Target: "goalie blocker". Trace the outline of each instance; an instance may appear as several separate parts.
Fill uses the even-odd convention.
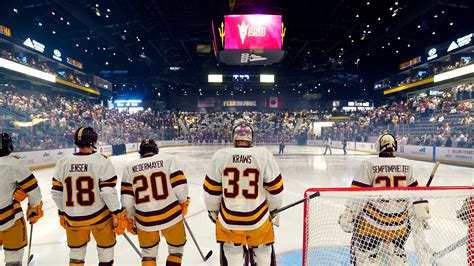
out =
[[[305,202],[303,246],[303,265],[321,264],[350,265],[378,265],[382,264],[391,265],[416,264],[425,265],[434,263],[464,265],[474,263],[474,222],[473,207],[474,187],[405,187],[403,188],[339,188],[311,189],[307,190],[305,196],[320,192],[320,195]],[[403,213],[405,220],[397,220],[383,213],[376,214],[367,207],[375,202],[380,203],[387,202],[387,208],[396,208],[405,206]],[[387,225],[396,226],[390,230],[381,230],[374,226],[374,221],[370,219],[361,219],[362,215],[378,215]],[[430,202],[430,210],[428,214],[424,208],[426,202],[416,202],[421,198]],[[425,221],[429,218],[430,227],[425,227]],[[359,245],[360,249],[352,249],[354,245]],[[353,208],[346,209],[349,202]],[[351,213],[351,209],[360,211]]]

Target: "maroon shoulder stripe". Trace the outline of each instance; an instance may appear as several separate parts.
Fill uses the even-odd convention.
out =
[[[62,192],[63,191],[63,187],[62,186],[58,186],[54,185],[52,187],[53,190],[60,191]]]
[[[183,184],[187,184],[187,180],[185,179],[181,180],[179,180],[172,183],[171,184],[171,185],[173,188]]]
[[[104,182],[113,182],[117,180],[117,176],[113,176],[112,178],[105,180],[100,180],[99,183]]]
[[[279,188],[274,190],[267,190],[270,194],[275,195],[279,194],[280,193],[284,190],[284,186],[283,185]]]
[[[29,192],[30,192],[38,187],[38,183],[36,181],[34,184],[29,187],[25,189],[24,188],[24,192],[28,193]]]

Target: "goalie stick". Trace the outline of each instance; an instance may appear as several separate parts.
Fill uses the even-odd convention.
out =
[[[443,257],[449,253],[453,251],[463,245],[467,243],[468,239],[468,236],[465,236],[449,246],[440,251],[434,253],[433,255],[433,259],[435,260]]]
[[[440,163],[438,160],[435,164],[435,165],[432,171],[428,181],[426,185],[426,187],[429,187],[431,185],[431,181],[432,182],[436,172],[440,164]]]
[[[320,196],[320,194],[321,193],[317,192],[312,194],[311,195],[304,198],[293,203],[287,205],[283,207],[276,209],[271,212],[271,215],[274,216],[279,213],[284,211],[295,206],[305,202],[318,196]]]

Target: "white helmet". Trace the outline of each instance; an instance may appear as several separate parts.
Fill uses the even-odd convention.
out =
[[[394,152],[397,151],[397,147],[398,147],[396,138],[391,134],[386,133],[386,134],[381,135],[378,139],[376,146],[377,151],[380,153],[387,151],[389,149],[390,149]]]
[[[238,119],[234,124],[232,132],[232,140],[234,143],[239,140],[243,141],[247,141],[251,143],[252,144],[254,140],[254,130],[252,125],[248,122],[242,119]]]

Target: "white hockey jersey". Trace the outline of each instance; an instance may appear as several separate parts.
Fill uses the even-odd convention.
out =
[[[232,230],[254,230],[261,226],[269,216],[269,212],[280,207],[282,202],[283,180],[273,154],[263,147],[252,147],[248,148],[227,148],[217,151],[213,156],[209,171],[205,178],[203,187],[205,191],[204,198],[208,211],[219,212],[218,218],[221,224],[226,228]]]
[[[392,157],[374,157],[363,161],[359,169],[356,173],[351,186],[356,188],[365,187],[415,187],[419,185],[413,174],[413,168],[410,161],[404,158]],[[408,220],[408,211],[407,207],[412,203],[405,199],[387,199],[379,198],[376,200],[370,200],[363,202],[353,201],[349,203],[350,207],[362,216],[366,222],[375,227],[386,230],[400,230],[406,227]]]
[[[0,157],[0,231],[4,231],[11,227],[15,222],[23,216],[22,209],[20,203],[13,199],[13,195],[17,187],[22,188],[28,195],[28,201],[31,206],[37,206],[41,201],[41,192],[36,179],[25,163],[22,162],[19,158],[9,155]]]
[[[135,218],[137,227],[144,231],[154,231],[166,229],[182,220],[182,210],[180,204],[186,201],[188,196],[188,189],[187,180],[183,172],[177,165],[177,159],[173,156],[161,154],[142,158],[128,163],[123,172],[121,187],[121,200],[124,208],[126,208],[128,218]]]
[[[113,165],[109,159],[102,155],[97,153],[87,154],[79,153],[64,156],[57,162],[54,175],[52,182],[52,196],[60,212],[65,215],[66,221],[70,226],[77,227],[88,226],[104,222],[111,218],[111,212],[118,212],[120,209],[120,203],[118,198],[118,194],[115,188],[117,181]]]

